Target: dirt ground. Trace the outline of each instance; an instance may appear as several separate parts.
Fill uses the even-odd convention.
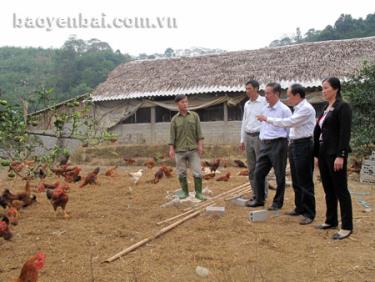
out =
[[[47,257],[45,267],[40,271],[40,281],[182,281],[375,281],[375,220],[374,211],[364,212],[364,208],[358,203],[359,198],[365,200],[375,208],[375,185],[362,184],[355,180],[350,180],[350,189],[354,192],[353,201],[355,232],[349,239],[337,242],[330,239],[335,230],[321,231],[314,228],[314,224],[323,222],[325,213],[324,194],[320,182],[316,182],[317,217],[313,225],[303,226],[298,224],[299,219],[282,214],[292,209],[294,197],[292,189],[287,187],[284,206],[280,216],[271,218],[264,222],[253,223],[248,220],[249,208],[236,206],[228,202],[220,202],[226,208],[224,216],[210,216],[203,214],[186,222],[168,233],[131,253],[109,264],[102,261],[131,245],[160,230],[156,222],[178,214],[190,204],[186,203],[177,207],[160,208],[166,201],[167,191],[174,191],[179,187],[176,178],[163,179],[157,184],[146,184],[145,180],[151,179],[156,169],[147,170],[138,185],[134,186],[126,172],[136,171],[139,167],[120,167],[116,177],[99,176],[100,185],[80,189],[77,184],[72,184],[67,209],[72,217],[67,220],[56,216],[44,194],[37,194],[38,203],[23,210],[19,225],[11,229],[15,234],[11,242],[0,239],[0,281],[8,281],[17,277],[25,260],[39,250],[44,251]],[[234,176],[228,182],[204,181],[204,185],[217,194],[246,182],[246,177]],[[18,192],[24,188],[21,180],[4,180],[6,173],[1,171],[0,190],[9,187]],[[201,278],[194,272],[197,266],[209,268],[208,278]],[[220,168],[221,172],[229,170],[235,175],[240,169],[232,167],[227,169]],[[83,175],[94,167],[86,167],[83,168]],[[275,191],[270,191],[269,200],[273,197]],[[46,182],[53,182],[56,178],[50,177]],[[359,195],[367,191],[370,195]],[[190,191],[193,186],[190,178]]]

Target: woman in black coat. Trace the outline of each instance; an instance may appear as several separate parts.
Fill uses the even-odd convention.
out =
[[[319,117],[314,132],[314,151],[315,159],[318,164],[325,195],[327,209],[325,223],[317,226],[318,229],[329,229],[338,227],[338,215],[337,208],[339,202],[341,214],[341,228],[332,238],[336,240],[340,240],[349,237],[353,231],[352,208],[351,198],[347,184],[347,160],[350,149],[350,140],[352,113],[349,104],[343,101],[340,93],[341,87],[340,80],[334,77],[332,77],[323,81],[322,85],[324,98],[328,101],[328,105],[325,109],[324,113]]]

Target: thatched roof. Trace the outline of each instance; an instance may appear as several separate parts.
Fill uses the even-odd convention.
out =
[[[156,60],[134,61],[120,65],[110,73],[108,79],[97,87],[92,94],[94,101],[99,101],[138,98],[156,96],[166,96],[180,94],[192,94],[222,92],[233,92],[244,91],[244,85],[247,80],[255,78],[263,84],[273,81],[281,82],[284,88],[294,82],[300,82],[306,87],[312,87],[319,86],[324,78],[331,76],[336,76],[342,79],[348,78],[360,69],[365,60],[371,63],[375,63],[375,37],[367,38],[309,43],[280,47],[268,48],[246,51],[229,52],[221,54],[184,58],[177,58]]]

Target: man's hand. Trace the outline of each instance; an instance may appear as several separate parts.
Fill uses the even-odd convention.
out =
[[[170,159],[173,160],[174,160],[175,156],[175,151],[173,147],[170,147],[169,154]]]
[[[316,157],[314,157],[314,162],[315,168],[318,168],[318,158]]]
[[[267,117],[263,115],[258,115],[256,116],[257,120],[262,121],[267,121]]]
[[[340,170],[343,169],[344,163],[344,158],[340,157],[336,157],[335,161],[334,162],[334,170],[335,172]]]
[[[245,149],[245,145],[242,141],[239,146],[239,149],[242,151],[246,150]]]

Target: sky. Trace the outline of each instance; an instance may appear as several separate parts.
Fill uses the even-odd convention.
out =
[[[329,24],[333,25],[335,21],[342,13],[350,14],[355,18],[362,17],[375,12],[374,0],[362,0],[352,1],[342,0],[280,1],[260,0],[256,1],[232,0],[228,1],[194,0],[185,1],[159,0],[148,1],[144,0],[123,1],[105,0],[80,1],[76,0],[55,1],[35,0],[15,0],[4,2],[0,10],[0,46],[5,46],[59,48],[72,35],[85,40],[95,38],[109,43],[113,49],[133,55],[141,53],[163,53],[166,48],[181,49],[196,47],[217,48],[229,51],[257,49],[268,46],[271,41],[294,33],[298,26],[304,34],[309,28],[322,29]],[[140,21],[147,18],[150,24],[155,24],[157,28],[140,28]],[[85,27],[82,19],[86,19],[94,24]],[[102,27],[103,20],[106,27],[109,23],[113,28]],[[79,17],[81,17],[81,24],[79,27]],[[138,20],[138,28],[135,27]]]

